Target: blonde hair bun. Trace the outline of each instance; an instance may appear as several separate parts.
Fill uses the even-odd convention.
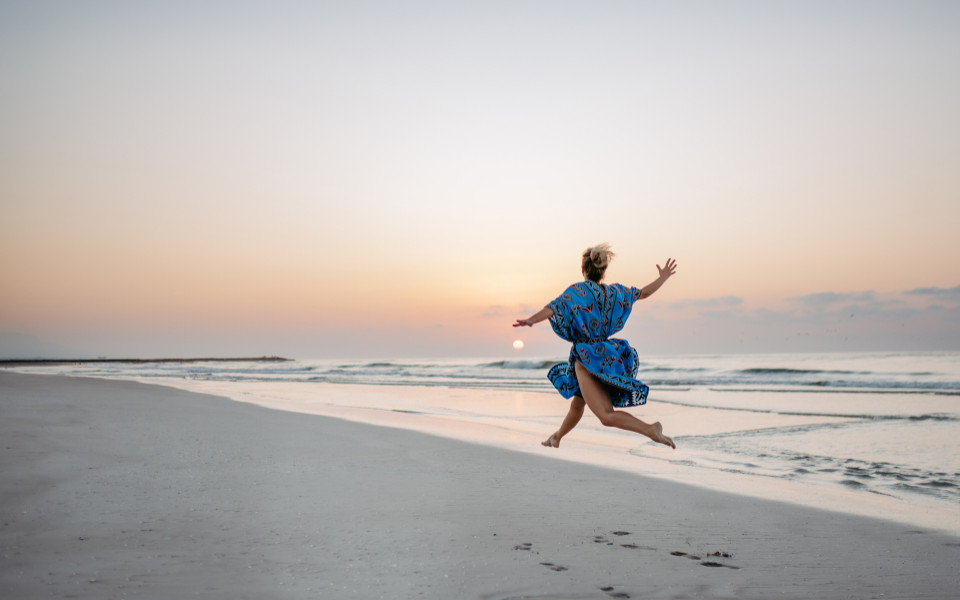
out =
[[[591,280],[599,283],[602,279],[605,271],[611,261],[615,255],[608,243],[603,243],[586,249],[583,254],[582,268],[586,276]]]
[[[590,259],[594,266],[600,269],[605,269],[615,255],[606,242],[595,246],[589,249]]]

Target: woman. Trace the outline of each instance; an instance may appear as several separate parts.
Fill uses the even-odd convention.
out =
[[[547,319],[560,337],[573,343],[568,363],[556,364],[548,373],[549,378],[564,398],[572,398],[570,408],[559,429],[541,444],[557,448],[561,440],[581,419],[585,404],[597,416],[602,424],[642,434],[656,442],[676,448],[672,439],[664,435],[660,422],[649,424],[616,407],[640,406],[646,403],[648,387],[636,379],[638,360],[636,351],[625,340],[608,337],[622,329],[629,315],[634,301],[648,297],[655,292],[676,272],[676,262],[669,258],[662,269],[658,264],[659,278],[642,288],[626,287],[617,283],[609,285],[601,283],[606,269],[614,254],[606,243],[584,250],[581,268],[586,281],[570,286],[557,298],[531,317],[517,320],[513,327],[528,326]]]

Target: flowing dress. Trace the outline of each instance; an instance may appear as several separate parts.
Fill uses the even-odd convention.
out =
[[[568,399],[576,395],[582,396],[576,376],[574,364],[578,362],[606,386],[612,405],[618,407],[645,405],[649,388],[636,378],[638,367],[637,351],[625,340],[608,337],[622,329],[631,312],[633,303],[640,298],[641,290],[635,287],[626,287],[620,284],[604,285],[587,280],[570,286],[557,298],[547,305],[554,311],[550,323],[555,333],[572,344],[568,362],[554,365],[547,376],[563,397]]]

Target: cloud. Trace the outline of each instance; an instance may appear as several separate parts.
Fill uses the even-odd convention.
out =
[[[851,319],[867,319],[874,323],[902,323],[920,316],[936,314],[947,317],[960,311],[946,307],[932,305],[923,307],[915,306],[895,297],[883,297],[872,291],[852,293],[823,292],[790,299],[796,305],[780,310],[758,307],[743,307],[738,298],[718,298],[711,301],[685,302],[676,303],[670,308],[681,308],[687,306],[701,306],[710,308],[698,312],[699,318],[714,322],[736,322],[764,327],[777,325],[794,326],[826,325],[841,323]]]
[[[952,300],[960,300],[960,285],[952,288],[926,287],[917,288],[903,292],[908,295],[925,296],[932,296],[938,298]]]
[[[822,292],[787,299],[811,308],[823,308],[841,303],[858,302],[870,302],[876,300],[876,293],[872,291],[870,291],[848,293]]]
[[[960,350],[960,305],[920,305],[903,300],[901,294],[860,293],[846,294],[824,292],[802,297],[780,309],[744,305],[718,306],[681,314],[686,316],[659,322],[643,322],[628,332],[627,338],[644,339],[648,347],[664,352],[690,353],[703,352],[862,351],[871,350]]]
[[[685,300],[673,303],[668,307],[672,309],[681,309],[690,307],[705,308],[730,307],[742,305],[744,299],[734,296],[727,296],[723,297]]]

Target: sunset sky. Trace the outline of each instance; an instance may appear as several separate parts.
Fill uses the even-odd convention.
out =
[[[0,356],[172,356],[277,354],[295,357],[564,356],[566,347],[545,324],[520,331],[510,327],[580,278],[579,257],[584,247],[608,241],[617,253],[607,279],[640,286],[653,280],[666,257],[678,260],[678,273],[655,295],[639,304],[623,335],[642,353],[960,349],[960,3],[945,1],[650,2],[232,1],[29,1],[0,3]],[[519,336],[527,345],[518,353],[510,344]]]

